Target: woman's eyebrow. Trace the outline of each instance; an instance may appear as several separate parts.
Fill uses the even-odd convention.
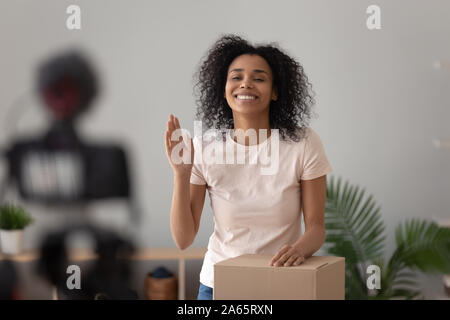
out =
[[[254,69],[253,72],[258,73],[264,73],[269,74],[265,71],[260,69]],[[245,70],[241,68],[234,68],[236,69],[233,69],[228,73],[235,72],[233,71],[240,72]]]

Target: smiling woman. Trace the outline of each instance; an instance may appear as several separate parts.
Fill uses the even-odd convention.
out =
[[[233,106],[238,106],[233,101],[233,94],[236,102],[236,95],[249,93],[255,95],[257,89],[262,88],[269,94],[264,96],[265,101],[255,101],[263,108],[268,107],[270,127],[279,128],[282,139],[290,138],[291,140],[298,141],[305,136],[305,129],[309,124],[311,118],[314,101],[312,93],[312,87],[301,65],[275,45],[269,45],[253,46],[243,39],[234,35],[224,35],[211,48],[196,74],[197,82],[195,87],[198,107],[196,116],[203,121],[208,128],[235,128],[235,120],[233,114]],[[227,91],[233,87],[236,91]]]
[[[273,78],[271,69],[265,59],[257,55],[244,54],[236,58],[231,64],[229,68],[228,77],[225,88],[225,97],[229,106],[234,114],[249,114],[258,115],[265,126],[269,128],[269,106],[271,101],[277,101],[276,90],[273,85]]]
[[[198,299],[212,299],[214,283],[213,265],[226,259],[250,253],[273,255],[271,265],[275,267],[299,265],[321,247],[325,240],[324,215],[326,188],[326,174],[332,170],[318,134],[308,126],[313,101],[308,80],[300,64],[273,45],[253,46],[238,36],[224,36],[216,42],[208,53],[198,72],[197,92],[199,96],[197,116],[208,129],[230,129],[234,132],[253,130],[258,134],[257,139],[226,139],[227,135],[205,142],[201,136],[190,140],[191,156],[207,147],[212,150],[220,150],[225,139],[226,150],[242,147],[247,155],[256,143],[258,152],[277,150],[278,168],[269,174],[262,174],[262,163],[227,164],[207,163],[174,163],[171,158],[172,151],[183,140],[171,141],[172,133],[181,127],[178,119],[170,114],[166,134],[166,152],[174,173],[174,188],[171,212],[171,230],[175,242],[182,250],[191,245],[198,231],[206,192],[208,190],[214,214],[215,227],[210,239],[200,275],[200,287]],[[301,235],[301,221],[302,211],[305,223],[305,233]]]

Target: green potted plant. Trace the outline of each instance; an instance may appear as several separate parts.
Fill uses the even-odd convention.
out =
[[[28,226],[34,221],[30,214],[21,207],[16,205],[7,204],[0,206],[0,240],[3,254],[19,254],[22,250],[23,235],[24,229]]]
[[[385,236],[384,232],[385,226],[381,218],[380,209],[373,200],[373,196],[365,197],[363,190],[356,186],[350,186],[347,181],[342,188],[341,177],[335,182],[333,175],[327,184],[327,197],[325,213],[325,222],[327,235],[324,247],[330,255],[346,257],[346,299],[412,299],[423,298],[415,280],[416,273],[450,273],[450,228],[441,227],[435,222],[422,219],[410,219],[398,225],[395,232],[396,249],[386,262],[383,252]],[[369,290],[367,284],[367,268],[371,265],[379,266],[381,273],[381,288]]]

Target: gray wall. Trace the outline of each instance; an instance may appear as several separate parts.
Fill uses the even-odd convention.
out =
[[[38,62],[57,50],[75,46],[85,49],[91,56],[102,77],[103,91],[92,110],[81,123],[85,136],[125,142],[132,155],[138,194],[144,215],[135,236],[140,246],[174,246],[169,229],[169,213],[172,189],[172,174],[165,155],[163,137],[168,114],[172,113],[179,117],[183,127],[193,130],[195,102],[192,92],[192,76],[200,59],[212,43],[223,33],[237,33],[254,42],[277,42],[303,65],[316,93],[316,111],[319,116],[311,124],[321,137],[335,174],[366,188],[367,192],[374,195],[387,226],[386,254],[390,255],[395,247],[393,232],[396,225],[407,218],[417,217],[430,219],[449,216],[450,149],[435,149],[430,141],[437,137],[449,137],[450,69],[438,71],[431,66],[436,59],[450,60],[450,3],[446,1],[368,1],[364,0],[330,1],[150,1],[22,1],[0,1],[0,34],[1,48],[0,71],[0,145],[6,144],[8,131],[12,124],[9,108],[19,96],[33,88],[33,71]],[[26,247],[36,247],[39,237],[47,228],[57,227],[63,217],[62,213],[35,206],[27,205],[37,220],[26,232]],[[127,215],[124,207],[114,201],[90,207],[91,215],[100,222],[119,229],[127,223]],[[17,129],[21,133],[37,132],[47,121],[34,97],[26,98]],[[205,246],[213,229],[212,211],[207,197],[199,233],[193,246]],[[82,11],[82,31],[70,31],[65,28],[66,8],[70,4],[79,4]],[[366,9],[371,3],[381,6],[382,30],[370,31],[366,28]],[[423,277],[424,292],[431,298],[442,291],[440,276]],[[193,263],[188,275],[193,283],[197,283],[201,263]],[[191,288],[190,296],[194,296],[196,288]]]

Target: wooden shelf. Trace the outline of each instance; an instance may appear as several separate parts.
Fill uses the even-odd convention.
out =
[[[179,300],[185,300],[185,261],[190,260],[203,259],[207,249],[203,247],[197,248],[189,248],[182,250],[172,247],[157,247],[153,248],[138,248],[134,254],[127,258],[133,261],[172,260],[178,260],[178,296]],[[36,261],[40,258],[39,250],[26,250],[18,255],[4,255],[0,253],[0,261],[7,259],[15,262],[24,263]],[[88,249],[70,249],[69,256],[69,260],[73,262],[80,261],[94,260],[98,257],[92,250]],[[52,294],[55,301],[58,297],[55,287]]]
[[[137,261],[158,260],[177,260],[182,259],[186,260],[197,259],[203,259],[204,255],[206,252],[206,248],[188,248],[184,250],[179,250],[181,249],[170,247],[165,248],[163,247],[153,248],[138,248],[134,254],[128,259]],[[17,262],[30,262],[39,259],[39,250],[26,250],[21,253],[16,255],[4,255],[0,252],[0,260],[6,259]],[[74,261],[83,261],[96,259],[97,255],[90,249],[75,248],[70,250],[69,255],[69,260]]]

